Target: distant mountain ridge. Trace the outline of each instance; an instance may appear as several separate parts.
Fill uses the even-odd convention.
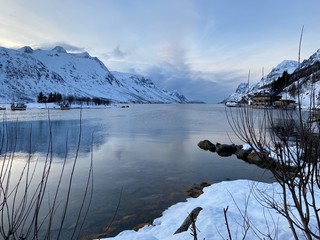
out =
[[[57,46],[51,50],[43,50],[39,49],[35,50],[28,46],[16,50],[0,47],[0,102],[23,101],[36,101],[37,96],[41,91],[45,94],[53,92],[57,92],[65,96],[73,95],[79,97],[95,97],[109,99],[113,102],[140,103],[188,103],[193,101],[176,92],[169,92],[165,90],[161,90],[149,79],[137,74],[131,74],[115,72],[111,72],[98,58],[90,56],[88,52],[80,53],[68,53],[63,47]]]
[[[235,101],[240,101],[243,99],[247,99],[251,96],[261,93],[273,93],[275,84],[280,85],[280,89],[277,89],[275,93],[282,96],[283,99],[287,99],[298,100],[297,89],[299,89],[300,97],[302,106],[307,107],[310,105],[311,97],[309,96],[313,95],[313,100],[318,107],[320,107],[320,49],[319,49],[307,59],[300,64],[296,61],[288,60],[283,61],[274,68],[272,70],[267,76],[262,77],[258,83],[248,86],[248,83],[241,83],[236,90],[237,91],[228,97],[222,102]],[[288,75],[284,83],[279,84],[280,79],[283,75],[285,71]]]

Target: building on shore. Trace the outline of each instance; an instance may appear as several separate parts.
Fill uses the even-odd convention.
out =
[[[267,93],[260,93],[258,94],[253,96],[252,98],[251,107],[256,108],[261,108],[272,107],[274,106],[274,102],[279,101],[281,98],[281,96],[271,94]]]

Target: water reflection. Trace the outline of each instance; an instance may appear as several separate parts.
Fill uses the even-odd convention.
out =
[[[83,110],[81,122],[77,111],[67,111],[62,115],[60,111],[52,112],[50,116],[50,126],[46,117],[47,111],[30,111],[19,117],[19,121],[15,121],[15,116],[11,116],[6,123],[0,129],[5,138],[1,140],[6,147],[3,153],[11,151],[16,144],[15,152],[39,154],[39,159],[43,159],[48,151],[50,135],[50,128],[52,133],[52,152],[57,158],[52,175],[52,183],[56,179],[67,149],[68,154],[72,155],[77,147],[81,125],[80,155],[77,164],[73,187],[74,195],[71,211],[78,208],[81,203],[77,201],[83,190],[83,185],[88,173],[88,163],[91,157],[91,146],[93,150],[94,170],[94,195],[88,219],[84,227],[84,234],[100,233],[113,217],[119,198],[120,191],[123,187],[123,193],[116,220],[130,219],[114,226],[113,234],[156,217],[166,208],[176,202],[185,200],[186,196],[184,190],[193,185],[204,181],[213,183],[226,180],[240,179],[249,179],[265,181],[272,181],[268,172],[232,157],[224,158],[199,149],[197,143],[202,140],[207,139],[218,142],[229,143],[231,138],[235,144],[241,144],[235,137],[227,122],[224,107],[220,105],[133,105],[125,109],[116,108]],[[72,228],[72,219],[67,225]],[[68,170],[71,165],[69,160]]]
[[[32,154],[37,152],[41,154],[51,152],[58,157],[64,157],[69,152],[73,152],[77,149],[78,145],[80,146],[79,150],[83,153],[89,152],[92,144],[92,135],[96,133],[100,131],[99,125],[93,125],[87,120],[80,122],[80,120],[54,120],[50,121],[46,120],[41,120],[39,121],[5,121],[0,127],[0,137],[1,154],[5,154],[9,152],[19,152],[30,153]],[[98,146],[103,143],[103,139],[96,134],[94,144]]]

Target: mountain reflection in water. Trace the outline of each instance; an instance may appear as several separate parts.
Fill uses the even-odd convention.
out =
[[[50,111],[50,121],[48,121],[48,110],[29,110],[19,113],[8,112],[7,120],[0,126],[2,150],[2,155],[11,151],[35,154],[42,162],[48,152],[50,141],[50,128],[52,133],[52,153],[54,157],[51,176],[53,184],[57,178],[64,156],[68,156],[66,170],[70,170],[71,164],[78,146],[79,136],[81,126],[81,135],[78,159],[72,188],[73,196],[70,207],[70,214],[79,208],[91,155],[93,156],[93,175],[94,189],[92,202],[89,214],[83,229],[83,235],[102,232],[104,227],[108,224],[113,217],[118,202],[121,189],[123,189],[120,206],[110,233],[115,234],[122,230],[129,229],[136,225],[158,217],[160,213],[172,204],[186,199],[185,189],[204,181],[212,183],[228,180],[241,179],[247,179],[271,182],[271,174],[263,170],[232,157],[226,158],[199,149],[197,143],[202,140],[208,139],[214,142],[228,143],[232,140],[236,144],[241,144],[236,138],[228,124],[223,105],[156,104],[158,105],[131,105],[130,108],[84,109],[80,118],[79,110],[62,111],[56,110]],[[69,232],[74,223],[74,219],[70,218],[64,231]],[[22,153],[18,163],[26,160]],[[68,239],[66,232],[63,239]],[[51,191],[49,183],[47,191]]]
[[[42,120],[38,121],[8,121],[0,126],[0,137],[1,155],[10,152],[39,153],[46,153],[51,150],[56,157],[64,157],[66,153],[75,151],[79,144],[79,137],[80,139],[80,144],[79,151],[85,153],[89,152],[92,144],[92,135],[99,130],[99,126],[90,124],[90,122],[85,120],[80,122],[80,120],[55,120],[51,121],[47,120]],[[94,144],[97,146],[102,144],[102,139],[97,137],[96,136]],[[49,146],[53,148],[49,150]],[[80,136],[80,131],[81,133],[81,139]]]

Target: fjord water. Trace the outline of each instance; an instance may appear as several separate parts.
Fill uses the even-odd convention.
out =
[[[17,141],[15,148],[17,159],[17,164],[26,161],[30,152],[39,162],[44,161],[48,152],[49,141],[51,133],[52,145],[53,165],[51,174],[52,182],[48,186],[50,193],[50,188],[59,176],[59,170],[65,158],[67,159],[67,169],[71,169],[80,137],[79,154],[72,189],[72,193],[66,226],[63,234],[68,235],[74,225],[73,213],[80,207],[91,158],[93,159],[93,197],[91,207],[83,229],[83,235],[87,235],[102,232],[104,227],[112,220],[117,209],[114,223],[109,230],[112,235],[122,230],[129,229],[138,224],[146,222],[160,215],[162,211],[171,205],[179,201],[184,201],[187,197],[185,192],[187,188],[205,181],[210,183],[238,179],[248,179],[267,182],[273,181],[270,173],[253,165],[248,164],[233,157],[221,157],[214,153],[207,152],[198,148],[197,143],[202,140],[207,139],[214,142],[242,144],[236,137],[229,126],[226,115],[224,106],[207,104],[181,105],[176,104],[160,105],[131,105],[127,108],[114,107],[105,109],[73,109],[68,111],[37,109],[32,109],[22,112],[14,112],[6,111],[5,115],[8,131],[16,131]],[[66,186],[62,186],[62,192],[65,191]]]

